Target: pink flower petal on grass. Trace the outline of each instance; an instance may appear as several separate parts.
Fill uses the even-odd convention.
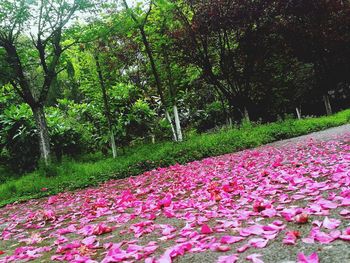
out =
[[[268,241],[267,239],[259,238],[254,238],[248,241],[248,243],[249,245],[254,247],[257,248],[263,248],[267,245]]]
[[[237,252],[242,253],[246,251],[246,250],[250,248],[250,245],[248,244],[246,244],[242,246],[237,249]]]
[[[256,235],[261,235],[264,231],[262,226],[260,225],[254,225],[243,229],[241,229],[240,234],[242,236],[249,236],[253,234]]]
[[[243,237],[235,236],[223,236],[220,241],[223,244],[231,244],[242,241],[243,240],[245,239]]]
[[[234,255],[224,256],[220,256],[218,259],[217,263],[233,263],[237,262],[238,258],[239,259],[237,254],[232,254]]]
[[[340,211],[339,214],[343,216],[345,216],[350,215],[350,210],[346,209],[344,209]]]
[[[346,198],[343,198],[341,205],[342,206],[350,206],[350,197]]]
[[[262,261],[259,257],[263,256],[260,254],[252,254],[250,255],[249,255],[245,258],[248,260],[252,261],[254,263],[264,263],[263,260]]]
[[[336,219],[330,219],[327,217],[326,216],[323,222],[323,227],[324,227],[331,230],[332,229],[334,229],[338,227],[341,223],[341,221]]]
[[[299,232],[295,231],[288,231],[282,242],[283,242],[283,244],[291,245],[295,245],[296,243],[296,241],[299,235]]]
[[[318,241],[322,244],[328,244],[334,241],[337,237],[335,237],[330,234],[325,233],[325,232],[318,231],[316,232],[314,237],[316,241]]]
[[[209,234],[213,233],[213,231],[207,224],[203,224],[201,228],[201,233],[204,234]]]
[[[277,212],[275,209],[271,208],[269,209],[267,209],[261,212],[261,214],[262,216],[270,218],[276,216]]]
[[[84,239],[80,242],[83,242],[81,243],[87,246],[92,246],[96,241],[96,236],[92,236],[88,237]]]
[[[225,245],[219,245],[218,247],[217,245],[216,251],[223,252],[229,251],[231,248],[229,246]]]
[[[319,259],[317,254],[318,253],[314,252],[309,256],[306,256],[306,255],[302,253],[298,253],[298,258],[297,256],[298,261],[296,262],[301,263],[319,263]]]
[[[343,240],[350,241],[350,227],[346,228],[348,229],[345,229],[339,237],[339,238]]]
[[[306,238],[302,238],[302,241],[305,243],[310,244],[314,244],[315,242],[314,238],[312,237],[308,237]]]

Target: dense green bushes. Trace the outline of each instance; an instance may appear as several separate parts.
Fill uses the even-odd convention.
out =
[[[145,171],[161,166],[168,166],[177,163],[183,163],[208,157],[223,154],[261,145],[269,142],[301,135],[331,127],[338,126],[348,122],[350,118],[350,110],[346,110],[329,117],[311,118],[300,120],[289,120],[263,125],[250,125],[246,124],[240,128],[229,129],[225,129],[215,133],[198,135],[193,135],[184,142],[180,143],[167,142],[155,144],[149,144],[128,148],[126,154],[115,159],[108,159],[97,161],[90,157],[92,161],[80,162],[64,160],[61,165],[50,167],[49,173],[56,176],[52,177],[42,176],[45,171],[39,170],[24,176],[16,180],[8,181],[0,185],[0,204],[2,205],[17,200],[24,200],[29,198],[38,197],[63,191],[95,185],[103,181],[114,178],[122,178],[139,174]],[[48,188],[44,192],[42,188]]]
[[[109,134],[106,128],[106,121],[101,109],[95,107],[91,104],[84,103],[78,104],[66,99],[58,100],[57,107],[47,107],[45,112],[49,129],[51,148],[55,160],[60,162],[63,156],[73,157],[76,158],[89,152],[95,152],[99,150],[106,152],[109,150]],[[28,105],[23,103],[16,105],[8,105],[0,115],[0,161],[8,168],[18,174],[31,171],[38,167],[38,161],[40,156],[36,129],[32,113]],[[145,101],[135,99],[118,114],[119,119],[114,121],[115,130],[118,146],[126,146],[133,140],[147,136],[159,129],[156,122],[155,113]]]
[[[0,137],[2,148],[0,152],[2,159],[13,172],[20,173],[34,170],[37,166],[38,161],[40,156],[37,135],[34,122],[31,111],[28,105],[20,103],[17,107],[13,105],[4,110],[3,114],[0,115]],[[51,146],[57,160],[61,159],[63,155],[75,156],[84,152],[86,147],[88,150],[89,140],[86,138],[91,136],[86,128],[82,128],[74,119],[74,126],[72,123],[72,117],[65,114],[57,108],[49,107],[46,112],[48,124],[50,128]]]

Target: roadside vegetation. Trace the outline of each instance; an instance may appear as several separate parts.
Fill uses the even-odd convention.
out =
[[[16,201],[21,201],[75,189],[98,185],[101,182],[111,179],[118,179],[136,175],[160,167],[166,167],[177,163],[182,164],[192,161],[254,147],[278,140],[285,139],[345,124],[350,122],[350,110],[345,110],[334,115],[316,118],[308,118],[300,120],[290,119],[268,124],[260,124],[246,123],[239,127],[233,128],[225,127],[213,133],[188,135],[186,140],[181,143],[171,142],[151,143],[128,148],[124,154],[115,158],[103,158],[99,155],[87,155],[79,161],[71,159],[64,159],[60,164],[42,165],[38,170],[24,175],[17,179],[12,178],[3,178],[4,182],[0,186],[0,206]]]

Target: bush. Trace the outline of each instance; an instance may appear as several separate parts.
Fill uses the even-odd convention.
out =
[[[217,101],[215,101],[209,104],[208,104],[202,112],[198,112],[198,115],[194,117],[195,126],[199,132],[203,132],[224,124],[226,120],[225,118],[225,114],[221,103]]]
[[[3,145],[1,152],[2,158],[10,169],[17,173],[22,173],[34,170],[37,167],[40,156],[38,141],[35,125],[33,119],[31,110],[27,104],[21,104],[17,106],[12,106],[4,110],[4,112],[0,117],[0,145]],[[83,153],[89,144],[89,139],[84,140],[83,131],[77,123],[71,123],[70,119],[56,108],[48,108],[46,112],[47,121],[49,128],[51,148],[59,162],[63,155],[76,156]]]
[[[13,105],[7,109],[5,109],[3,114],[0,117],[0,124],[1,128],[0,133],[0,137],[4,146],[2,150],[2,154],[8,167],[17,173],[22,173],[26,171],[30,171],[34,169],[39,158],[39,150],[37,137],[31,116],[29,106],[22,104],[17,107]]]

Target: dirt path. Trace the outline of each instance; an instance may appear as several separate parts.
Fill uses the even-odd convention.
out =
[[[56,260],[74,262],[162,262],[247,262],[247,258],[254,262],[295,263],[300,252],[308,256],[313,253],[324,263],[350,262],[350,124],[339,127],[275,143],[249,150],[206,159],[187,164],[154,170],[132,178],[107,182],[97,187],[7,206],[0,209],[0,262],[21,262],[29,259],[35,262],[52,262]],[[308,222],[301,223],[304,218]]]

